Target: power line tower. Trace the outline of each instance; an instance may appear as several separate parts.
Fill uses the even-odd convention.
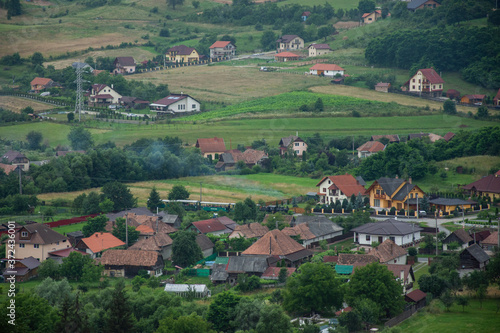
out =
[[[76,68],[76,77],[77,75],[76,82],[77,87],[76,92],[76,93],[75,113],[78,113],[78,118],[80,122],[81,120],[81,113],[83,109],[83,100],[82,79],[82,75],[84,63],[78,62]]]

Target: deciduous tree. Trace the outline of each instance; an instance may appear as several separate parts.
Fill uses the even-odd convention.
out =
[[[182,185],[174,185],[168,195],[168,200],[185,200],[189,199],[190,194],[186,188]]]
[[[96,232],[104,232],[105,230],[106,224],[109,219],[108,219],[106,215],[100,215],[93,218],[87,218],[87,222],[84,226],[82,230],[83,233],[85,237],[89,237],[90,236]]]
[[[182,267],[187,267],[204,258],[203,257],[202,252],[199,246],[196,242],[196,235],[194,232],[186,231],[178,231],[175,236],[172,246],[172,259],[174,263]]]
[[[118,238],[124,242],[126,241],[126,222],[125,218],[116,218],[115,225],[113,228],[112,233],[114,236]],[[136,228],[132,226],[128,225],[128,246],[130,246],[134,244],[137,240],[139,236],[140,232],[136,230]]]
[[[90,132],[82,126],[75,126],[70,129],[68,136],[68,140],[70,141],[71,147],[75,150],[86,150],[93,146],[94,143]]]
[[[43,138],[43,136],[41,132],[35,131],[31,131],[26,135],[26,139],[28,142],[29,149],[36,150],[40,149]]]
[[[240,300],[240,297],[231,292],[227,291],[218,294],[213,298],[208,310],[207,319],[213,324],[213,328],[217,331],[221,331],[226,332],[233,330],[235,328],[232,324],[235,318],[235,314],[234,309],[238,304]]]
[[[134,198],[129,188],[125,185],[119,182],[111,182],[107,183],[102,187],[101,191],[105,197],[109,198],[114,204],[114,210],[119,211],[131,208],[136,207],[137,203],[137,198]]]

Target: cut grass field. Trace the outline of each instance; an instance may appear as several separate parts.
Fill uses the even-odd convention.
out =
[[[280,138],[298,132],[304,137],[309,137],[319,132],[327,141],[333,137],[384,134],[390,133],[402,135],[421,132],[430,132],[442,135],[448,132],[457,132],[464,126],[471,129],[494,125],[490,122],[444,115],[413,116],[399,117],[340,117],[292,118],[288,115],[272,114],[269,119],[240,119],[228,121],[210,121],[205,123],[189,124],[180,123],[155,125],[156,124],[142,125],[123,124],[108,122],[91,123],[95,128],[90,128],[95,144],[100,144],[112,141],[121,146],[134,142],[142,138],[162,138],[166,136],[177,136],[190,146],[194,146],[198,138],[202,138],[218,136],[224,139],[228,149],[233,148],[238,144],[250,145],[256,139],[265,139],[272,146],[278,145]],[[1,127],[0,138],[14,140],[25,141],[26,135],[33,130],[42,132],[44,139],[48,141],[50,147],[55,147],[59,144],[69,146],[67,136],[70,130],[70,126],[62,123],[38,122],[31,122],[11,126]]]
[[[8,110],[19,113],[23,109],[29,106],[31,106],[36,112],[48,110],[57,109],[57,107],[53,105],[42,103],[27,99],[8,96],[0,96],[0,108]]]
[[[398,326],[403,332],[422,333],[426,332],[453,333],[460,332],[475,333],[490,333],[498,332],[499,325],[498,306],[499,299],[485,299],[481,308],[478,300],[471,299],[469,306],[465,307],[465,311],[462,311],[462,307],[454,304],[447,313],[443,308],[439,311],[428,312],[424,310],[415,315]]]

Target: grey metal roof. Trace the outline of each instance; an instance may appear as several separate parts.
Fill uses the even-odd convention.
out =
[[[414,0],[407,4],[407,9],[413,10],[417,8],[429,0]]]
[[[227,272],[243,272],[264,273],[268,266],[267,258],[262,256],[252,256],[246,255],[244,256],[238,256],[230,257],[227,268]]]
[[[84,235],[82,231],[76,231],[72,232],[68,232],[67,235],[68,236],[75,237],[73,238],[80,237],[84,237]]]
[[[406,183],[398,192],[393,198],[393,200],[397,200],[400,201],[404,199],[416,185],[412,184]]]
[[[178,215],[168,214],[164,212],[161,212],[157,215],[162,217],[162,221],[165,223],[172,224],[174,224],[177,219],[178,219]]]
[[[411,234],[415,232],[423,230],[422,228],[415,224],[405,222],[401,222],[393,219],[388,219],[381,222],[370,223],[360,226],[351,230],[355,232],[374,235],[404,235]]]
[[[196,243],[198,244],[202,251],[213,248],[214,246],[214,245],[210,239],[204,234],[198,234],[196,237]]]
[[[207,291],[208,289],[206,285],[202,284],[166,284],[164,290],[164,291],[169,292],[185,292],[189,291],[189,286],[193,291],[202,293]]]
[[[357,176],[356,179],[359,183],[361,186],[366,186],[366,183],[362,177],[363,176]]]
[[[429,204],[430,203],[438,205],[445,205],[447,206],[452,205],[450,206],[457,205],[464,205],[475,204],[478,202],[464,200],[455,198],[437,198],[435,199],[429,200]]]
[[[224,153],[220,155],[220,160],[226,163],[237,163],[234,160],[233,155],[230,153]]]
[[[210,280],[213,281],[226,281],[229,275],[229,274],[225,269],[226,264],[214,264],[212,267],[212,271],[210,276]]]
[[[30,257],[25,258],[22,260],[20,262],[29,269],[33,269],[39,266],[40,266],[41,263],[36,259],[34,257],[30,256]]]
[[[382,187],[384,191],[387,195],[391,196],[404,181],[404,179],[397,178],[393,178],[384,177],[377,179],[377,183]]]
[[[294,262],[301,259],[309,257],[313,257],[311,256],[314,255],[314,252],[310,250],[306,249],[304,249],[299,251],[298,251],[288,255],[286,255],[286,258],[292,262]]]
[[[491,258],[486,253],[479,245],[475,244],[474,244],[463,250],[461,254],[466,251],[470,253],[478,262],[483,263],[489,260]]]
[[[310,231],[317,237],[319,237],[338,232],[343,230],[343,228],[337,225],[337,224],[330,221],[331,222],[327,223],[317,222],[318,223],[313,222],[307,223],[307,225]]]
[[[324,215],[297,215],[299,216],[294,216],[291,223],[291,226],[295,226],[299,224],[308,223],[312,222],[313,223],[319,223],[317,222],[324,223],[332,223],[331,220]]]

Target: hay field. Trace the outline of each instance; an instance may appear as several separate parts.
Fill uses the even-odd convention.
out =
[[[8,110],[19,113],[23,109],[29,106],[33,108],[35,112],[56,109],[57,107],[53,105],[42,103],[27,99],[23,98],[7,96],[0,96],[0,108]]]
[[[191,95],[202,101],[222,102],[230,104],[280,94],[286,92],[304,89],[320,84],[327,84],[328,80],[319,80],[315,77],[293,74],[260,72],[257,67],[212,66],[202,65],[198,66],[176,68],[127,76],[126,79],[150,82],[157,84],[168,84],[170,92],[178,93],[183,92]]]

